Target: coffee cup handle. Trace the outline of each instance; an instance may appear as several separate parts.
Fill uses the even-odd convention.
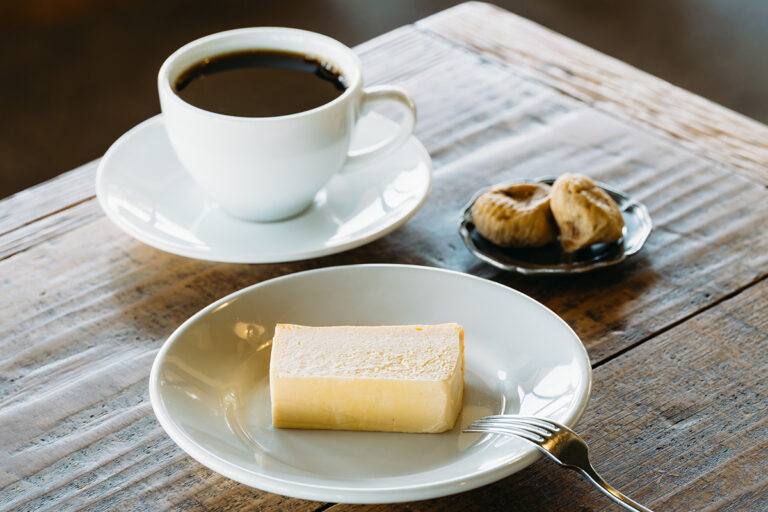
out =
[[[359,113],[360,118],[369,112],[378,104],[390,103],[399,107],[402,112],[402,119],[397,133],[382,141],[361,149],[349,152],[342,173],[358,170],[366,164],[389,154],[401,146],[412,134],[416,120],[416,106],[403,89],[393,86],[376,86],[363,89]]]

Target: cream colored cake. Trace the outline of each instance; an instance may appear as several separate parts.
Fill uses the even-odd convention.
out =
[[[278,323],[275,330],[270,367],[270,383],[273,426],[287,428],[358,430],[437,433],[452,429],[461,408],[464,383],[463,328],[456,324],[393,326],[357,326],[311,327]]]

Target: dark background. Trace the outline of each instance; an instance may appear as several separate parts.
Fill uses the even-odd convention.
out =
[[[184,43],[209,33],[245,26],[272,25],[298,27],[325,33],[351,46],[460,2],[447,0],[274,0],[206,0],[0,0],[0,198],[8,195],[99,157],[115,139],[135,124],[159,112],[155,86],[156,73],[164,58]],[[768,123],[768,0],[501,0],[495,3],[599,50],[756,119]]]

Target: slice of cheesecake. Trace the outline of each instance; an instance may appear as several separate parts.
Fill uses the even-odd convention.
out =
[[[278,323],[275,329],[270,366],[270,382],[273,426],[287,428],[358,430],[437,433],[452,429],[461,408],[464,383],[464,331],[458,324],[392,326],[357,326],[311,327]]]

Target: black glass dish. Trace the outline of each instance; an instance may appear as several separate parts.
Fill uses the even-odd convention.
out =
[[[548,274],[552,275],[581,273],[617,264],[640,250],[652,231],[652,222],[647,209],[643,204],[600,182],[595,182],[616,201],[622,213],[625,224],[622,238],[616,242],[595,244],[571,253],[565,252],[558,241],[536,248],[504,248],[496,245],[484,238],[477,231],[471,217],[471,209],[474,202],[486,189],[478,191],[463,210],[459,225],[459,233],[470,252],[487,263],[504,270],[530,275]],[[538,182],[550,184],[554,183],[556,177],[540,177],[542,178],[514,180],[517,182]]]

